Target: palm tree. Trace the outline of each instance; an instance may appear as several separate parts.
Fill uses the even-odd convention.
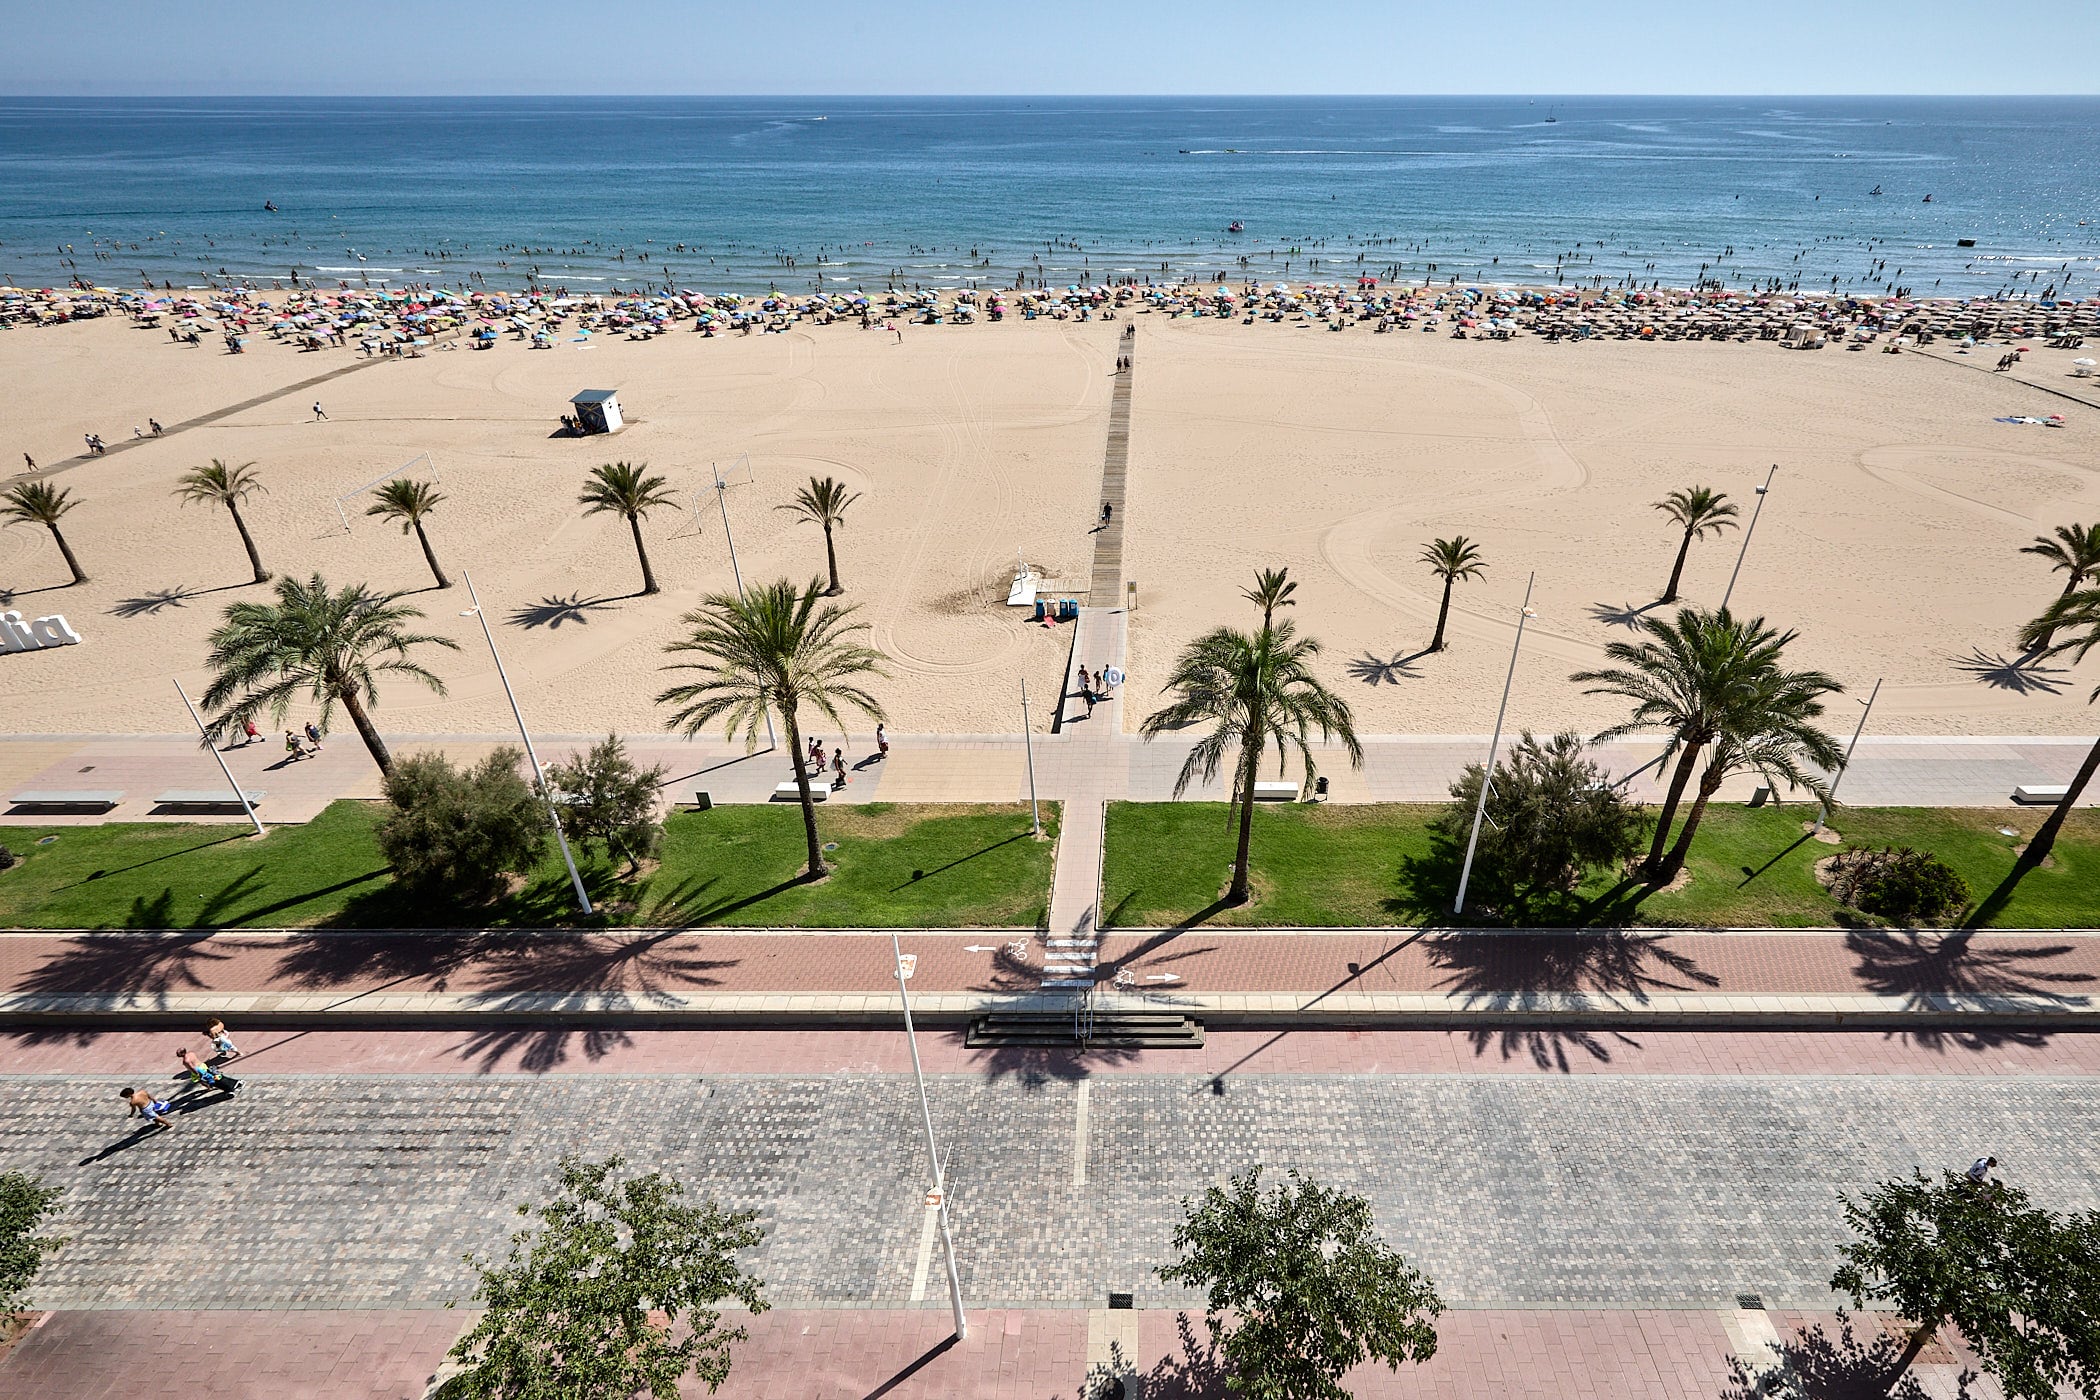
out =
[[[664,477],[646,475],[646,463],[635,464],[619,461],[594,468],[579,498],[579,503],[587,507],[585,514],[616,513],[623,517],[630,526],[643,574],[643,595],[654,595],[660,591],[651,567],[640,528],[640,521],[654,508],[666,506],[676,509],[675,499],[664,489],[668,483]]]
[[[833,535],[835,528],[842,525],[845,510],[859,498],[860,492],[849,493],[844,485],[830,477],[812,477],[807,485],[799,489],[792,503],[775,507],[822,526],[826,545],[829,580],[827,596],[837,596],[844,591],[839,579]]]
[[[1326,689],[1310,672],[1309,664],[1321,649],[1316,639],[1296,637],[1293,625],[1284,620],[1253,636],[1222,626],[1196,639],[1182,652],[1162,689],[1177,696],[1171,704],[1147,717],[1139,730],[1147,742],[1166,732],[1206,722],[1213,727],[1192,749],[1178,775],[1173,794],[1178,799],[1193,781],[1214,779],[1228,750],[1237,749],[1231,801],[1237,806],[1238,836],[1231,884],[1225,902],[1243,904],[1250,894],[1248,877],[1254,785],[1266,746],[1274,738],[1282,772],[1294,747],[1302,758],[1304,783],[1311,784],[1317,773],[1309,745],[1309,728],[1317,725],[1321,739],[1339,738],[1354,766],[1361,767],[1362,751],[1347,702]]]
[[[1487,566],[1479,549],[1462,534],[1447,540],[1440,539],[1425,547],[1418,558],[1443,579],[1443,591],[1434,636],[1428,650],[1437,653],[1444,649],[1445,629],[1454,581],[1481,577]]]
[[[676,706],[668,726],[693,736],[715,719],[726,717],[731,738],[741,729],[747,752],[755,748],[757,731],[770,709],[779,711],[793,763],[807,841],[808,878],[815,880],[825,873],[799,727],[799,707],[806,702],[843,731],[840,706],[850,706],[877,721],[887,720],[881,704],[862,687],[863,676],[884,676],[880,654],[852,637],[863,626],[851,620],[858,607],[825,602],[822,580],[814,578],[801,590],[785,579],[753,589],[746,595],[714,593],[681,619],[690,630],[684,638],[666,645],[666,652],[695,655],[699,660],[674,663],[664,669],[698,671],[702,679],[668,688],[656,696],[657,703]]]
[[[1690,545],[1695,539],[1736,527],[1737,507],[1724,495],[1702,485],[1670,492],[1662,501],[1654,502],[1652,507],[1662,512],[1684,530],[1669,582],[1659,602],[1665,604],[1677,601],[1679,583]]]
[[[2100,587],[2061,596],[2045,613],[2023,629],[2018,639],[2020,645],[2052,656],[2066,652],[2074,652],[2074,661],[2081,660],[2100,643]],[[2053,810],[2019,856],[2015,876],[2037,867],[2050,851],[2064,823],[2100,767],[2100,740],[2096,740]],[[2076,628],[2080,635],[2059,643],[2051,641],[2058,628]],[[2100,700],[2100,686],[2088,696],[2088,705]]]
[[[305,583],[289,578],[277,580],[275,604],[244,602],[228,606],[223,624],[212,633],[209,663],[215,675],[204,696],[215,733],[231,733],[265,710],[280,722],[295,697],[303,693],[320,706],[319,727],[327,732],[335,703],[341,703],[382,773],[391,773],[392,759],[368,712],[377,702],[376,678],[383,673],[407,675],[444,695],[444,682],[409,656],[412,649],[427,644],[457,651],[459,644],[449,638],[407,631],[406,624],[424,615],[392,595],[373,594],[359,583],[333,592],[317,574]]]
[[[240,503],[252,494],[266,491],[257,478],[253,462],[234,467],[215,457],[207,466],[194,469],[179,478],[177,496],[185,503],[222,504],[229,510],[248,556],[255,584],[268,582],[270,575],[263,567],[256,547],[240,511]]]
[[[2100,520],[2091,525],[2056,526],[2053,539],[2047,536],[2037,536],[2032,544],[2022,547],[2020,552],[2035,555],[2051,561],[2052,571],[2064,570],[2068,576],[2058,601],[2070,597],[2090,578],[2100,574]],[[2038,636],[2037,647],[2050,646],[2051,636],[2045,631]]]
[[[400,478],[388,482],[375,493],[374,503],[366,508],[365,514],[400,521],[403,535],[414,532],[438,589],[449,589],[450,581],[441,568],[424,528],[422,519],[448,498],[436,489],[434,483]]]
[[[1242,597],[1262,608],[1262,626],[1265,631],[1271,626],[1274,613],[1280,608],[1295,605],[1294,595],[1297,584],[1288,578],[1288,568],[1264,569],[1258,572],[1255,586],[1242,590]]]
[[[59,528],[59,520],[75,506],[68,489],[56,488],[45,482],[28,482],[15,485],[0,495],[0,513],[11,523],[41,524],[49,530],[71,573],[73,586],[86,582],[87,578]]]
[[[1669,884],[1681,870],[1697,828],[1713,795],[1732,772],[1754,771],[1775,788],[1782,781],[1824,799],[1828,787],[1818,770],[1834,771],[1842,761],[1841,747],[1812,721],[1823,713],[1822,696],[1842,691],[1840,683],[1820,671],[1786,672],[1774,669],[1761,674],[1755,683],[1740,691],[1721,716],[1720,727],[1692,804],[1673,844],[1653,878],[1657,884]]]
[[[1780,674],[1781,652],[1798,634],[1766,628],[1763,618],[1739,621],[1725,609],[1715,612],[1682,607],[1670,623],[1648,617],[1639,624],[1648,637],[1639,643],[1613,642],[1604,651],[1613,668],[1574,673],[1570,679],[1588,686],[1587,694],[1612,694],[1634,702],[1633,718],[1596,735],[1602,741],[1632,733],[1661,730],[1669,735],[1662,762],[1676,759],[1643,872],[1655,880],[1666,865],[1667,841],[1677,808],[1703,750],[1729,733],[1749,733],[1757,726],[1739,718],[1741,707]]]

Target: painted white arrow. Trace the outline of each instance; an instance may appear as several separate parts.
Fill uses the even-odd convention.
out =
[[[1148,974],[1146,980],[1151,981],[1172,982],[1181,980],[1179,975],[1168,973]]]
[[[963,949],[963,951],[974,953],[979,953],[997,951],[996,946],[982,945],[966,945]]]

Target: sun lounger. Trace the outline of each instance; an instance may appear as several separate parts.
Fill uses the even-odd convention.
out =
[[[158,795],[152,800],[157,808],[192,808],[196,809],[237,808],[242,804],[228,789],[202,789],[198,790],[171,790]],[[266,794],[259,790],[245,790],[244,794],[249,806],[260,805]]]
[[[14,807],[40,809],[88,809],[107,811],[117,806],[124,796],[123,790],[37,790],[14,794],[9,800]]]
[[[2068,785],[2019,785],[2013,791],[2013,802],[2024,805],[2050,805],[2062,800],[2068,791]]]

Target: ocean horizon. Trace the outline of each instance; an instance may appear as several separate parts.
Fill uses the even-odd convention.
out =
[[[231,282],[563,286],[580,291],[673,286],[705,291],[928,287],[1226,276],[1274,281],[1381,279],[1611,286],[1650,281],[1950,296],[2100,294],[2100,97],[864,97],[0,98],[0,276],[21,285]]]

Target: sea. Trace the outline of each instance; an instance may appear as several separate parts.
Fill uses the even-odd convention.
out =
[[[1514,97],[53,99],[0,97],[0,276],[15,285],[289,284],[726,291],[1045,285],[1193,277],[1278,282],[1381,280],[1599,286],[1720,284],[1948,296],[2093,296],[2100,288],[2100,98],[1727,98]]]

